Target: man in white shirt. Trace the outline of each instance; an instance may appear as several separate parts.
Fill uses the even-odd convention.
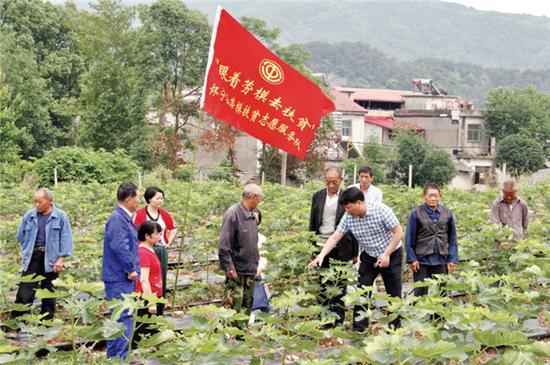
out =
[[[334,233],[341,219],[345,212],[345,207],[337,202],[341,193],[340,188],[343,180],[342,171],[338,166],[330,166],[325,169],[325,178],[326,188],[320,190],[314,193],[312,197],[310,216],[309,231],[315,232],[316,236],[320,246]],[[336,324],[342,324],[345,316],[345,308],[342,298],[345,294],[346,286],[344,282],[331,282],[321,283],[323,304],[328,305],[333,313],[337,314]],[[358,243],[350,233],[343,236],[338,246],[327,258],[322,265],[325,269],[329,267],[329,259],[346,262],[357,260],[358,252]],[[326,295],[327,287],[337,286],[341,289],[340,294],[333,297]]]
[[[369,166],[362,166],[358,171],[359,183],[351,185],[350,187],[356,187],[360,189],[363,193],[365,197],[365,202],[382,203],[382,191],[378,188],[372,184],[373,176],[373,169]]]

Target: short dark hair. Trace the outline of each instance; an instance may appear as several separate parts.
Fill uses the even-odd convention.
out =
[[[137,195],[137,191],[138,189],[136,185],[129,181],[124,181],[126,182],[121,183],[118,188],[117,191],[117,199],[120,203],[130,197],[134,197]]]
[[[149,204],[151,199],[158,193],[161,193],[165,198],[165,195],[162,189],[159,188],[154,186],[152,186],[147,188],[144,194],[144,198],[147,204]]]
[[[354,203],[357,201],[364,201],[365,199],[363,192],[358,188],[356,187],[351,187],[347,189],[340,195],[339,200],[339,204],[344,205],[348,204],[349,203]]]
[[[369,166],[364,166],[360,168],[357,173],[359,176],[362,173],[367,173],[372,177],[374,176],[373,171],[373,169]]]
[[[437,190],[440,195],[441,193],[440,188],[438,184],[432,183],[428,183],[424,185],[423,190],[423,195],[425,195],[429,189],[433,189]]]
[[[159,233],[163,230],[159,223],[152,221],[144,221],[138,228],[138,240],[143,242],[146,238],[146,235],[151,235],[154,233]]]

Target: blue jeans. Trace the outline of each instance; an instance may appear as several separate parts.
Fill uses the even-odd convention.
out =
[[[132,335],[133,321],[132,317],[127,310],[123,312],[118,320],[119,323],[123,323],[126,327],[126,329],[123,336],[120,336],[112,340],[107,340],[107,358],[115,357],[126,358],[128,354],[128,341]],[[127,281],[123,282],[105,282],[106,299],[109,301],[113,299],[118,299],[123,300],[122,294],[131,294],[135,288],[135,282],[131,281]]]

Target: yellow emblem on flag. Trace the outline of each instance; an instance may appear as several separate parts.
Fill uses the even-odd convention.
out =
[[[281,84],[284,80],[284,74],[282,69],[275,61],[267,59],[263,59],[259,65],[259,72],[262,78],[267,82],[271,84],[276,85]]]

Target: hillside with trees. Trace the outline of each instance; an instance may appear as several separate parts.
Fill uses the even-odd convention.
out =
[[[312,42],[302,46],[310,54],[309,67],[318,72],[325,73],[329,82],[335,85],[342,86],[377,88],[410,89],[411,85],[410,81],[414,78],[430,78],[450,94],[471,98],[483,102],[491,89],[502,86],[520,88],[524,88],[530,85],[541,92],[550,93],[550,70],[542,71],[494,68],[486,68],[478,65],[426,58],[410,61],[401,61],[389,57],[380,51],[360,42],[344,42],[336,44],[332,44],[321,42]]]
[[[188,6],[201,10],[213,21],[217,3],[222,4],[234,17],[251,16],[265,20],[270,28],[276,27],[281,30],[281,41],[291,43],[306,43],[318,41],[336,44],[345,41],[358,41],[380,50],[390,57],[409,61],[424,58],[432,58],[462,63],[470,63],[486,67],[541,70],[550,68],[550,19],[546,17],[481,11],[461,5],[440,1],[302,1],[282,2],[270,0],[260,1],[185,1]]]

